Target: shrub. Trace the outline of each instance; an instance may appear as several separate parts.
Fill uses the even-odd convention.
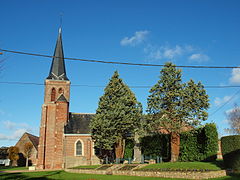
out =
[[[218,135],[216,125],[213,123],[209,123],[211,124],[207,124],[203,127],[186,132],[180,134],[180,151],[179,160],[182,161],[213,161],[217,158],[218,142]]]
[[[134,140],[132,139],[126,139],[125,142],[125,148],[124,157],[125,159],[129,158],[133,158],[134,144]]]
[[[199,134],[199,130],[192,130],[192,131],[181,133],[180,138],[180,151],[179,160],[182,161],[198,161],[201,159],[202,155],[200,155],[200,148],[201,143],[198,143],[198,139],[199,140],[202,138],[198,138]]]
[[[212,161],[216,160],[217,156],[218,146],[218,134],[216,126],[214,123],[209,123],[208,125],[207,123],[203,129],[203,131],[205,135],[205,139],[202,149],[203,147],[204,160],[207,161]]]
[[[170,136],[166,134],[151,134],[153,135],[146,136],[140,139],[140,147],[143,155],[148,156],[156,157],[157,156],[163,157],[164,159],[168,159],[170,158],[170,154],[169,143]]]
[[[234,136],[230,136],[222,137],[221,140],[221,145],[223,157],[224,163],[227,168],[230,168],[236,170],[240,170],[240,135],[232,135]]]

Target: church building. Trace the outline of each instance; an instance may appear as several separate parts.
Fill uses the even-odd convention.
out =
[[[53,57],[49,75],[45,80],[44,105],[43,103],[42,107],[39,142],[38,149],[37,169],[60,169],[82,165],[88,165],[99,164],[100,162],[99,158],[95,155],[94,146],[91,136],[89,126],[90,121],[94,114],[73,113],[69,112],[70,94],[70,81],[67,77],[65,66],[62,39],[62,33],[60,28]]]

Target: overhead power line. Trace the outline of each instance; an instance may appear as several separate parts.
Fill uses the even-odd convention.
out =
[[[238,90],[230,99],[223,104],[217,109],[212,113],[209,115],[209,117],[214,115],[216,113],[226,105],[236,97],[240,92],[240,90]]]
[[[160,64],[154,64],[138,63],[122,62],[116,61],[112,61],[96,60],[90,59],[74,58],[70,58],[66,57],[63,59],[72,60],[86,62],[97,63],[112,64],[125,65],[138,66],[155,67],[163,67],[166,65]],[[240,67],[236,66],[211,66],[189,65],[176,65],[176,67],[185,68],[203,68],[220,69],[227,69],[240,68]],[[32,53],[20,51],[16,51],[12,50],[2,49],[0,47],[0,50],[5,52],[17,54],[27,55],[32,56],[36,56],[48,58],[52,58],[56,56],[44,55],[45,54]]]
[[[14,81],[16,82],[8,81],[0,81],[0,84],[5,84],[22,85],[37,85],[42,86],[46,84],[43,83],[27,82],[18,82]],[[212,85],[203,86],[206,88],[240,88],[240,86],[222,86]],[[72,84],[69,86],[82,87],[107,87],[103,85],[94,85],[78,84]],[[132,88],[150,88],[153,86],[145,85],[135,85],[131,86],[128,87]],[[55,84],[58,85],[60,84]]]

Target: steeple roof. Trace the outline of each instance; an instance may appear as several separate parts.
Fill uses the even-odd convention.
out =
[[[67,102],[67,101],[64,95],[62,93],[58,99],[57,98],[58,103],[59,101],[62,102]]]
[[[48,75],[47,79],[58,80],[68,80],[67,75],[66,77],[66,72],[64,58],[63,48],[62,41],[62,35],[61,28],[59,28],[59,32],[58,37],[56,44],[56,45],[52,61],[52,64],[50,70],[49,77]]]

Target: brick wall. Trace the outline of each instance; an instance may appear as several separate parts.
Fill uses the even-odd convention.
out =
[[[68,102],[56,101],[62,92],[67,100],[69,100],[69,95],[70,81],[45,80],[45,85],[46,83],[45,90],[44,103],[42,107],[42,116],[40,128],[40,133],[38,150],[38,154],[37,169],[60,169],[64,168],[63,149],[63,142],[64,126],[67,122],[68,118]]]
[[[77,135],[73,135],[67,134],[64,138],[64,153],[65,163],[65,167],[73,167],[81,165],[87,165],[100,164],[100,162],[99,158],[96,157],[94,151],[93,143],[90,135],[80,135],[82,134]],[[83,150],[82,152],[82,156],[77,156],[76,153],[76,149],[75,147],[78,140],[82,143]]]
[[[217,159],[223,159],[221,148],[221,141],[219,139],[218,144],[218,148],[217,155]]]
[[[48,103],[51,102],[51,93],[53,88],[55,88],[56,91],[55,100],[59,97],[62,92],[69,103],[70,91],[70,81],[54,80],[50,80],[46,79],[45,82],[45,90],[44,99],[44,103]]]

